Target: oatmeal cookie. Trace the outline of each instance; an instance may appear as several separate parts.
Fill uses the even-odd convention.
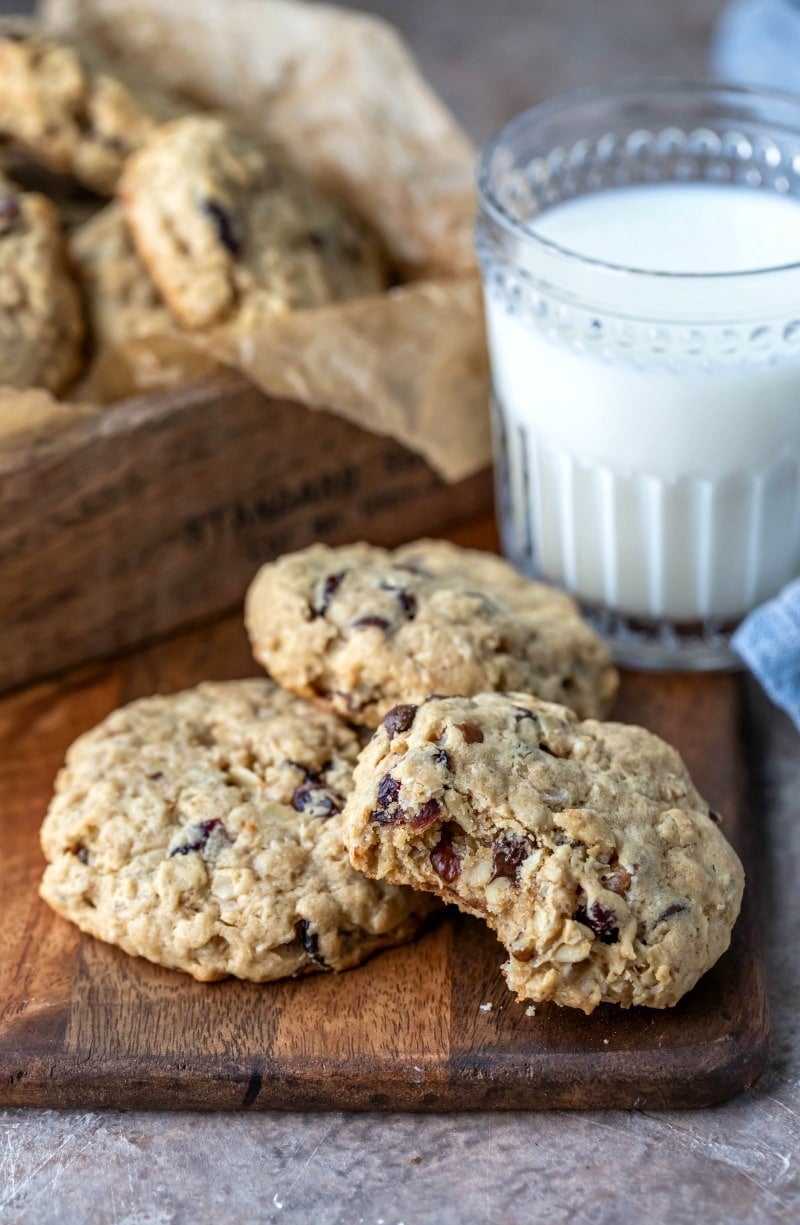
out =
[[[152,88],[128,80],[120,66],[109,66],[90,48],[57,41],[33,22],[10,18],[0,23],[0,135],[55,172],[72,175],[86,186],[104,195],[112,195],[126,157],[143,142],[160,122],[185,111],[186,107]]]
[[[131,339],[175,332],[175,324],[136,252],[119,205],[112,203],[75,230],[69,241],[69,253],[83,288],[94,341],[101,346],[119,344]]]
[[[552,588],[523,579],[506,561],[492,554],[463,549],[443,541],[424,540],[390,551],[363,543],[334,548],[318,544],[262,567],[247,596],[246,620],[256,659],[286,688],[316,700],[354,722],[373,727],[398,702],[419,702],[431,694],[470,694],[487,690],[524,689],[570,706],[584,717],[605,714],[615,693],[618,681],[607,648],[581,619],[572,600]]]
[[[84,330],[79,292],[67,266],[57,213],[51,202],[39,194],[23,192],[8,180],[0,176],[0,385],[18,388],[41,387],[53,392],[61,392],[79,371]]]
[[[258,981],[354,966],[376,950],[410,939],[429,907],[429,900],[407,890],[370,881],[350,868],[342,838],[340,810],[350,787],[358,745],[354,734],[335,719],[285,693],[266,679],[206,684],[174,696],[145,698],[117,711],[71,746],[42,830],[42,846],[48,862],[40,891],[56,911],[90,934],[158,964],[186,971],[201,981],[233,976]]]
[[[162,126],[128,162],[121,180],[120,194],[137,248],[153,279],[177,320],[195,330],[234,320],[248,326],[255,316],[317,306],[379,292],[386,287],[386,269],[375,237],[274,150],[268,150],[234,120],[215,115],[193,115]]]
[[[354,866],[373,878],[426,890],[484,920],[495,930],[509,957],[503,971],[510,987],[522,1000],[551,1001],[590,1013],[601,1002],[662,1008],[675,1005],[726,950],[740,906],[744,880],[741,864],[691,780],[677,751],[641,727],[578,720],[570,711],[519,692],[463,698],[436,698],[418,707],[406,703],[389,712],[359,759],[353,790],[345,808],[345,836]]]
[[[173,320],[135,249],[120,206],[113,202],[73,232],[68,242],[69,253],[81,284],[92,344],[92,363],[80,391],[103,404],[138,394],[200,381],[220,373],[222,366],[199,348]]]

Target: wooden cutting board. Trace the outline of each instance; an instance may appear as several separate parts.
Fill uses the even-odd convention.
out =
[[[743,738],[739,681],[732,675],[668,677],[626,673],[616,715],[648,725],[680,747],[700,789],[726,820],[725,829],[745,860],[749,885],[730,951],[679,1006],[666,1012],[601,1007],[591,1018],[551,1005],[531,1017],[513,1000],[500,975],[501,948],[480,922],[454,914],[443,919],[415,944],[383,954],[356,971],[261,986],[233,981],[205,986],[89,939],[52,913],[36,896],[42,865],[37,833],[67,743],[118,704],[154,690],[173,691],[201,680],[255,674],[237,617],[64,680],[19,692],[0,702],[0,854],[0,1103],[58,1107],[169,1109],[392,1108],[396,1109],[654,1107],[700,1106],[722,1101],[754,1083],[765,1062],[768,1020],[757,916],[752,845],[758,815],[748,808],[747,741]]]

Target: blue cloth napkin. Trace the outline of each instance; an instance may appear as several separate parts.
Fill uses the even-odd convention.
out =
[[[800,578],[787,586],[779,596],[756,609],[746,617],[732,638],[732,647],[756,676],[772,700],[786,711],[800,731]]]
[[[796,93],[800,92],[800,6],[796,0],[731,0],[718,19],[712,42],[710,61],[714,75],[727,82],[736,82]]]

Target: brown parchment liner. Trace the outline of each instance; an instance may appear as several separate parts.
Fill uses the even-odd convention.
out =
[[[82,419],[92,416],[99,411],[98,407],[87,404],[60,402],[44,389],[21,390],[0,386],[0,451],[7,452],[29,447],[37,438],[52,435]]]
[[[367,219],[382,238],[403,281],[388,293],[348,303],[248,321],[247,332],[226,327],[191,339],[221,361],[237,367],[267,392],[329,409],[372,430],[391,435],[420,454],[450,482],[467,476],[489,464],[488,373],[478,281],[472,249],[474,148],[421,76],[400,37],[383,21],[344,9],[284,0],[45,0],[40,16],[54,31],[87,39],[129,67],[142,69],[202,105],[237,111]],[[127,380],[136,383],[142,344],[138,352],[103,355],[108,388],[119,391]],[[152,389],[152,380],[129,390]]]

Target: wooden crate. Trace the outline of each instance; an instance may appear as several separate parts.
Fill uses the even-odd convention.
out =
[[[319,539],[334,544],[365,538],[387,546],[440,530],[487,511],[491,501],[490,470],[448,486],[421,458],[393,440],[370,433],[327,412],[268,397],[237,375],[226,375],[200,386],[129,400],[25,450],[0,455],[0,689],[6,689],[76,663],[112,653],[238,605],[259,563]]]

